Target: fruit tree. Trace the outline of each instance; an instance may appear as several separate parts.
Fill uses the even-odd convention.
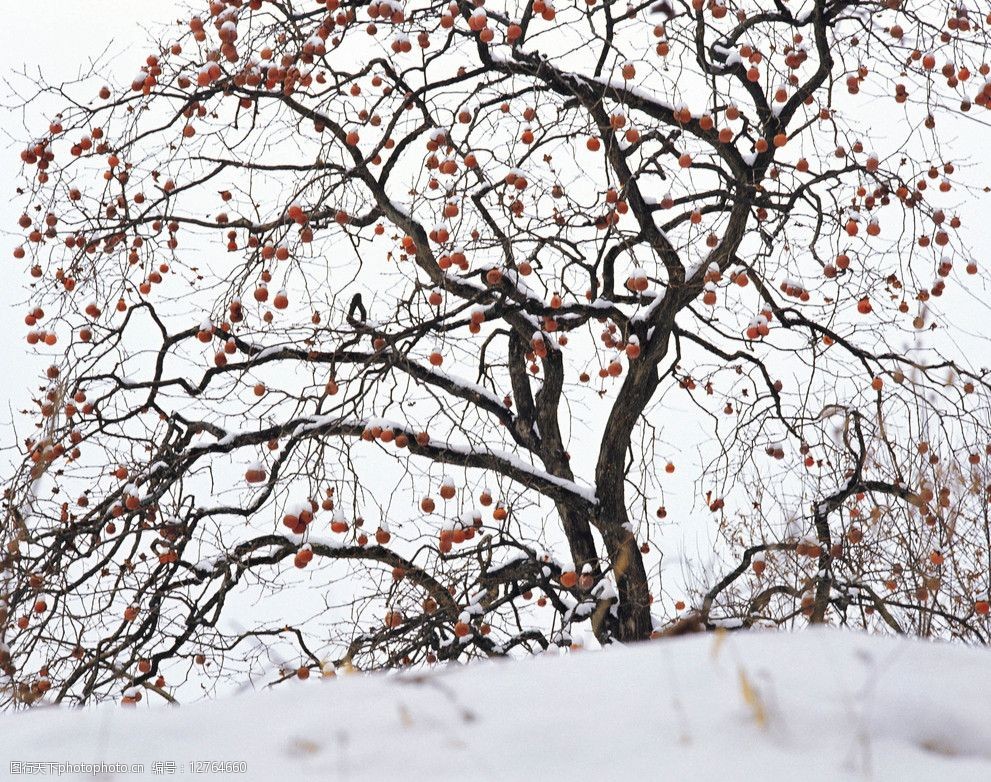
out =
[[[980,187],[955,134],[988,120],[991,15],[975,0],[569,0],[506,1],[213,0],[160,30],[137,61],[118,60],[72,85],[34,85],[25,109],[55,98],[64,109],[39,121],[39,135],[23,149],[22,212],[13,261],[30,287],[26,339],[47,367],[21,469],[7,485],[1,659],[14,700],[175,697],[184,681],[302,678],[340,666],[372,669],[646,638],[674,629],[830,623],[983,642],[988,639],[991,388],[972,330],[953,326],[981,308],[982,262],[970,252],[965,203]],[[677,523],[709,539],[712,563],[674,567],[665,532]]]

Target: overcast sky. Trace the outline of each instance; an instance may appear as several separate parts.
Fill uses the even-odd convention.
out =
[[[0,0],[0,11],[5,27],[4,46],[0,48],[0,71],[6,81],[13,71],[43,72],[50,82],[70,80],[106,49],[112,59],[116,54],[118,74],[133,72],[136,60],[123,55],[129,52],[144,59],[148,34],[141,28],[152,29],[163,23],[175,23],[184,4],[168,0],[141,0],[135,3],[118,0],[90,0],[58,3],[57,14],[38,14],[36,5],[20,0]],[[29,129],[20,113],[4,110],[0,112],[0,177],[5,197],[0,200],[0,231],[6,240],[2,249],[8,272],[0,289],[0,399],[22,406],[26,398],[23,388],[40,364],[25,351],[22,303],[27,299],[25,270],[9,256],[19,234],[16,223],[22,204],[15,194],[21,168],[17,155],[32,130],[37,131],[36,115]],[[948,135],[956,138],[960,153],[957,160],[981,165],[988,131],[983,123],[964,121],[947,128]],[[985,217],[990,199],[985,195],[964,205],[961,212],[970,225],[971,246],[980,250],[987,247],[991,238],[991,222]],[[10,86],[6,83],[0,91],[4,106],[10,105]],[[979,306],[980,321],[961,322],[976,328],[987,317],[987,310]],[[13,76],[16,85],[25,83]],[[990,353],[981,338],[982,349]],[[5,410],[3,420],[10,420]]]
[[[10,96],[12,87],[24,88],[27,82],[14,71],[43,72],[49,82],[58,83],[89,69],[89,62],[106,51],[117,78],[108,77],[107,82],[128,78],[149,50],[150,30],[176,21],[184,4],[166,0],[60,2],[56,14],[36,12],[37,6],[20,0],[0,0],[0,11],[5,27],[4,46],[0,48],[0,70],[6,82],[0,88],[0,101],[8,108],[17,101]],[[20,183],[19,152],[28,138],[45,126],[43,107],[37,106],[28,115],[7,109],[0,110],[0,177],[5,197],[0,200],[0,233],[4,240],[1,251],[7,273],[0,288],[0,403],[0,430],[7,431],[12,420],[18,424],[19,438],[26,436],[24,417],[10,414],[28,404],[30,387],[38,385],[39,374],[49,362],[25,345],[23,320],[29,279],[24,263],[10,256],[21,235],[16,223],[24,204],[14,191]],[[941,306],[954,313],[958,346],[974,366],[991,365],[988,297],[984,283],[970,278],[968,288],[951,287]],[[979,113],[974,120],[941,121],[945,141],[952,140],[956,164],[971,161],[970,183],[984,185],[985,148],[988,129]],[[960,209],[970,246],[978,251],[975,259],[985,268],[991,267],[991,259],[983,254],[991,241],[991,222],[986,217],[989,200],[987,193],[971,199],[961,193]],[[885,125],[876,125],[875,133],[886,133]],[[6,433],[1,440],[4,447],[12,441]],[[55,112],[55,104],[45,108]]]
[[[38,372],[45,366],[43,359],[27,349],[23,319],[28,296],[26,267],[10,256],[20,234],[16,223],[24,204],[15,194],[20,182],[19,152],[27,140],[40,129],[37,115],[27,117],[8,108],[17,100],[11,97],[12,88],[22,89],[26,83],[16,72],[42,73],[53,83],[72,79],[107,48],[109,55],[131,53],[144,55],[148,38],[141,27],[176,20],[179,4],[165,0],[141,0],[135,3],[116,0],[87,0],[75,3],[63,2],[40,13],[37,5],[21,0],[0,0],[0,16],[4,21],[3,45],[0,49],[0,72],[4,81],[0,89],[0,180],[4,192],[0,202],[0,235],[3,239],[0,251],[6,273],[0,286],[0,426],[3,447],[9,444],[10,409],[23,409],[30,398],[29,387],[37,385]],[[132,60],[120,57],[118,67],[129,73],[135,67]],[[19,437],[23,440],[23,417],[14,415]]]
[[[106,51],[116,79],[106,70],[108,83],[129,79],[149,51],[150,30],[175,21],[183,4],[170,0],[60,0],[55,8],[18,0],[0,0],[0,16],[4,21],[4,44],[0,49],[0,169],[0,182],[4,197],[0,199],[0,252],[6,273],[0,286],[0,449],[0,472],[6,477],[12,459],[10,425],[16,424],[20,440],[31,433],[30,421],[15,412],[26,407],[48,361],[26,345],[23,318],[28,297],[26,264],[12,259],[11,252],[23,235],[16,222],[25,204],[14,192],[21,183],[19,154],[28,139],[46,127],[45,111],[55,112],[58,106],[35,106],[27,115],[10,109],[16,102],[10,90],[27,88],[27,82],[14,72],[44,73],[50,84],[72,79],[89,69],[89,62]],[[970,277],[967,288],[952,286],[939,306],[951,312],[958,329],[952,333],[967,362],[975,366],[991,366],[988,335],[991,331],[990,299],[984,282]],[[991,171],[986,150],[989,129],[979,111],[974,120],[940,120],[944,143],[951,144],[956,165],[972,163],[967,175],[971,184],[984,186]],[[976,191],[974,197],[960,193],[959,214],[963,217],[966,239],[983,269],[991,269],[991,221],[986,217],[991,198]],[[692,530],[686,531],[686,549],[695,548],[698,556],[712,555],[712,529],[698,528],[698,540],[691,540]],[[904,125],[877,123],[873,133],[904,132]],[[678,484],[687,491],[694,479],[688,470],[677,475]],[[666,547],[667,564],[677,562]]]

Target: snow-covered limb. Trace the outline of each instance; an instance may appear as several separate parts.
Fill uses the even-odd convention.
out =
[[[477,449],[467,446],[429,439],[423,444],[417,442],[418,431],[402,422],[379,418],[373,419],[342,418],[335,415],[305,416],[260,430],[230,433],[220,440],[210,443],[202,443],[190,448],[185,459],[190,463],[203,456],[214,453],[228,453],[238,448],[256,446],[281,437],[290,437],[289,448],[298,440],[328,436],[359,437],[370,427],[374,425],[392,429],[395,434],[404,434],[409,440],[408,448],[412,454],[425,456],[437,462],[493,471],[535,490],[556,501],[577,503],[588,512],[592,512],[598,501],[593,488],[554,475],[525,461],[513,453],[491,449]]]

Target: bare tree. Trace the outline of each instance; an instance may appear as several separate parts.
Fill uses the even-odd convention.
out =
[[[570,646],[585,627],[603,644],[692,629],[823,622],[987,641],[989,580],[988,375],[959,349],[934,300],[965,301],[981,277],[953,208],[969,191],[940,137],[946,115],[982,111],[991,101],[986,57],[991,25],[974,2],[863,0],[604,2],[502,4],[217,0],[161,37],[129,84],[95,72],[75,85],[36,84],[25,105],[56,96],[66,108],[24,152],[24,241],[13,253],[32,270],[28,342],[52,357],[22,469],[8,485],[2,619],[9,700],[139,698],[144,687],[169,698],[194,669],[234,680],[261,673],[270,681],[345,665],[368,669]],[[694,522],[717,530],[723,574],[688,573],[691,606],[651,606],[661,587],[658,528],[665,523],[664,486],[677,468],[705,499]],[[681,452],[689,425],[709,431],[697,471]]]

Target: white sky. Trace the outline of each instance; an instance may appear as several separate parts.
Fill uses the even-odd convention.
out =
[[[4,20],[4,43],[0,51],[0,153],[0,258],[6,273],[0,288],[0,478],[5,475],[14,454],[6,450],[11,441],[10,424],[16,423],[20,440],[30,434],[28,419],[15,413],[26,406],[47,361],[25,344],[23,319],[29,279],[25,264],[12,258],[11,253],[22,233],[16,224],[24,203],[14,192],[20,183],[19,152],[28,138],[46,125],[39,108],[26,117],[9,109],[14,101],[10,95],[11,83],[24,87],[25,82],[10,75],[13,70],[42,71],[50,83],[72,79],[108,47],[117,74],[128,78],[150,49],[145,45],[150,36],[140,28],[175,21],[183,4],[168,0],[62,0],[38,13],[39,5],[21,0],[0,0],[0,19]],[[953,311],[953,320],[963,328],[957,340],[972,365],[991,365],[989,305],[991,300],[983,283],[967,290],[953,290],[941,301],[941,309]],[[956,134],[954,162],[972,162],[971,184],[991,182],[991,171],[985,151],[988,128],[974,121],[946,122],[949,139]],[[990,196],[985,193],[960,205],[968,244],[979,252],[975,259],[986,269],[991,268],[991,220],[987,219]],[[685,548],[711,553],[711,532],[699,529],[699,539]],[[679,473],[680,480],[690,483],[695,477]]]
[[[36,5],[22,0],[0,0],[0,14],[5,26],[4,46],[0,48],[0,75],[23,87],[25,80],[10,76],[13,70],[42,71],[50,83],[72,79],[107,48],[117,75],[128,77],[150,49],[146,44],[150,37],[141,27],[153,29],[162,23],[175,23],[184,4],[166,0],[85,0],[81,2],[60,1],[57,7],[39,15]],[[40,106],[26,118],[11,109],[10,83],[0,84],[0,184],[3,188],[0,209],[0,254],[7,272],[0,290],[0,417],[1,447],[10,444],[9,425],[16,422],[20,439],[28,434],[26,418],[15,413],[25,407],[47,361],[26,347],[23,320],[28,295],[26,266],[10,256],[21,234],[16,223],[23,204],[14,191],[20,182],[19,152],[27,139],[45,125]],[[953,320],[964,329],[954,333],[972,365],[991,365],[991,351],[987,337],[990,299],[983,283],[965,290],[951,289],[941,303],[942,310],[953,312]],[[971,162],[970,183],[982,185],[991,179],[990,171],[981,171],[987,160],[982,152],[988,133],[986,124],[969,121],[945,122],[947,137],[961,153],[952,155],[956,164]],[[960,209],[969,245],[978,251],[976,258],[984,268],[991,268],[991,252],[984,256],[979,253],[991,244],[991,222],[986,217],[990,197],[986,194],[971,198],[962,194]],[[0,470],[6,466],[12,454],[0,450]],[[878,133],[893,129],[879,124]]]
[[[56,13],[37,14],[35,4],[21,0],[0,0],[0,16],[4,24],[4,44],[0,49],[0,75],[7,82],[13,70],[42,71],[50,82],[70,80],[106,49],[111,56],[129,53],[136,57],[117,57],[118,74],[133,72],[138,55],[143,60],[149,35],[141,28],[154,29],[162,23],[175,23],[186,3],[163,0],[124,1],[118,0],[59,1]],[[23,388],[43,364],[25,349],[22,304],[27,300],[26,271],[10,255],[20,233],[16,224],[23,203],[16,197],[20,166],[17,155],[31,132],[39,127],[37,114],[28,127],[22,114],[10,110],[10,84],[4,82],[0,86],[0,152],[0,235],[4,240],[0,249],[7,273],[0,289],[0,402],[0,424],[10,423],[7,403],[22,407],[28,398]],[[962,120],[948,129],[950,138],[957,134],[960,153],[955,162],[969,162],[980,170],[988,131],[985,124]],[[991,221],[985,219],[991,196],[985,194],[960,206],[971,246],[979,251],[991,245]],[[989,310],[973,301],[974,317],[960,318],[957,323],[983,332]],[[976,341],[988,358],[974,363],[991,364],[991,353],[984,338]],[[981,265],[991,267],[991,259]],[[22,78],[14,81],[23,86]]]
[[[141,28],[177,19],[180,4],[166,0],[141,0],[135,3],[118,0],[86,0],[82,2],[61,2],[39,14],[37,5],[23,0],[0,0],[0,14],[4,27],[3,45],[0,49],[0,171],[0,256],[6,273],[0,288],[0,429],[4,448],[10,443],[9,429],[12,407],[19,438],[26,436],[23,417],[15,415],[30,399],[29,391],[46,363],[26,347],[23,319],[28,296],[26,267],[11,257],[19,232],[16,222],[24,205],[15,192],[20,183],[19,151],[38,128],[38,118],[11,111],[11,87],[25,85],[11,71],[43,72],[51,83],[72,79],[109,46],[109,54],[144,54],[148,37]],[[133,62],[125,56],[117,66],[127,73],[134,70]],[[8,461],[0,457],[0,466]]]
[[[43,109],[37,106],[28,116],[12,110],[11,85],[24,89],[25,80],[12,75],[12,71],[43,72],[50,83],[71,80],[88,67],[90,60],[107,51],[116,79],[108,78],[108,83],[128,78],[150,49],[150,31],[190,15],[181,9],[206,4],[156,0],[86,0],[82,2],[59,1],[56,15],[36,13],[35,5],[24,0],[0,0],[0,14],[5,26],[4,46],[0,48],[0,109],[0,229],[0,257],[7,273],[0,288],[0,431],[4,431],[0,447],[12,442],[7,432],[12,421],[18,425],[18,438],[28,435],[26,418],[15,414],[29,402],[31,386],[38,386],[40,374],[48,362],[25,343],[23,318],[28,297],[26,264],[13,259],[10,254],[22,235],[17,223],[23,204],[14,191],[21,181],[18,155],[26,140],[46,124]],[[991,365],[991,349],[987,338],[991,304],[985,285],[970,277],[967,290],[951,285],[939,306],[953,315],[960,349],[973,365]],[[953,157],[958,166],[969,158],[971,184],[982,185],[991,180],[991,171],[981,171],[986,159],[981,153],[989,130],[982,122],[940,120],[946,134],[943,141],[961,149]],[[991,244],[991,222],[985,218],[991,197],[986,194],[972,198],[961,192],[961,212],[969,245],[979,252]],[[878,124],[876,133],[901,132],[905,129]],[[991,269],[991,254],[976,257],[980,265]],[[14,455],[0,450],[0,469]],[[59,107],[53,103],[43,108],[54,113]],[[980,109],[973,119],[983,119]],[[62,351],[62,343],[52,350]]]

